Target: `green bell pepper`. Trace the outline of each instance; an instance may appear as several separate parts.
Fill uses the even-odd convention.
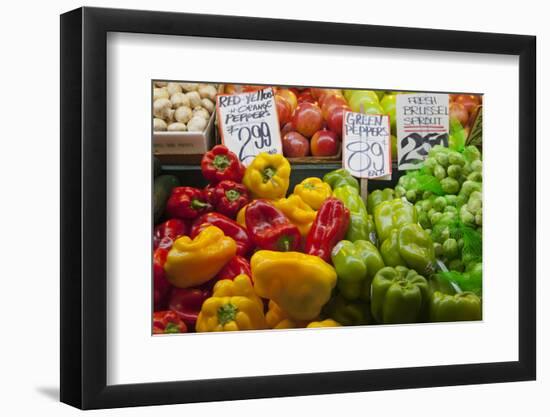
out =
[[[382,202],[391,200],[395,199],[395,195],[394,190],[390,188],[388,188],[381,190],[375,190],[369,193],[367,199],[367,209],[368,213],[373,214],[376,206]]]
[[[442,279],[459,287],[462,291],[471,292],[481,297],[482,293],[482,262],[474,262],[466,271],[462,273],[455,271],[445,272],[439,273]]]
[[[372,318],[370,312],[370,308],[368,303],[355,300],[354,301],[346,300],[340,293],[331,298],[327,304],[323,307],[322,316],[325,317],[330,318],[344,326],[351,326],[371,324],[372,322]]]
[[[399,228],[398,243],[400,256],[405,260],[406,265],[421,274],[429,276],[435,271],[435,255],[433,242],[428,232],[426,232],[423,228],[415,223],[413,224],[407,224]]]
[[[365,301],[370,300],[370,289],[372,280],[377,272],[384,267],[384,262],[376,246],[370,242],[365,240],[358,240],[353,243],[347,240],[343,240],[336,244],[332,252],[332,261],[338,277],[337,286],[342,296],[349,300],[361,299]]]
[[[350,212],[350,221],[346,235],[346,239],[353,242],[359,240],[369,240],[376,244],[372,223],[369,219],[366,207],[357,189],[348,185],[344,185],[334,189],[332,195],[342,201],[346,207]]]
[[[430,305],[430,320],[434,322],[464,321],[482,320],[482,306],[481,299],[473,293],[469,292],[464,292],[452,295],[437,291],[432,294]]]
[[[390,233],[389,238],[385,239],[380,247],[380,252],[384,262],[386,266],[392,266],[392,267],[405,265],[405,260],[401,257],[399,249],[399,243],[398,239],[399,235],[399,231],[397,229],[393,229]]]
[[[330,172],[324,175],[323,182],[329,184],[333,190],[342,186],[350,186],[354,188],[359,191],[359,185],[358,180],[351,175],[346,169],[342,168]]]
[[[401,266],[394,267],[385,267],[379,270],[373,280],[371,288],[371,311],[374,318],[378,323],[388,324],[409,323],[424,321],[428,318],[430,290],[426,279],[415,271]]]
[[[417,223],[417,215],[415,207],[407,201],[402,199],[396,199],[392,200],[386,201],[379,203],[374,210],[374,219],[378,236],[378,237],[382,243],[389,236],[392,229],[397,229],[403,225],[413,223]]]

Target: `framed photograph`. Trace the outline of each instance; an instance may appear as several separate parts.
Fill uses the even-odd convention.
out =
[[[165,404],[532,380],[536,378],[536,239],[535,36],[112,9],[82,8],[61,15],[61,401],[83,409]]]

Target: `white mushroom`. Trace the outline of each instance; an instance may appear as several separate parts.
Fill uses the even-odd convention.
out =
[[[207,122],[204,118],[197,116],[195,116],[188,122],[187,127],[188,131],[193,132],[191,131],[197,132],[201,132],[206,128]]]
[[[165,87],[167,84],[167,82],[157,81],[154,83],[156,87]]]
[[[205,108],[210,113],[214,112],[215,106],[214,102],[207,98],[203,98],[201,101],[201,106]]]
[[[158,118],[154,118],[153,121],[153,130],[156,131],[165,131],[167,130],[167,126],[166,122],[162,119]]]
[[[176,109],[182,106],[189,106],[189,99],[184,93],[180,92],[172,95],[170,98],[172,105],[172,107]]]
[[[195,91],[198,89],[199,84],[197,83],[180,83],[180,85],[182,88],[184,92],[188,92]]]
[[[203,119],[207,120],[211,117],[210,116],[209,112],[205,109],[199,106],[193,109],[193,117],[197,116],[200,117],[205,118]]]
[[[173,82],[169,82],[166,87],[171,97],[174,93],[182,92],[182,88],[179,83]]]
[[[172,106],[171,101],[167,98],[162,98],[155,100],[153,104],[153,112],[154,116],[162,119],[166,119],[169,118],[170,112]]]
[[[213,101],[215,100],[217,93],[217,92],[216,88],[212,85],[204,85],[200,87],[199,87],[198,91],[202,99],[203,98],[207,98]]]
[[[162,87],[158,88],[154,88],[153,93],[153,100],[156,100],[162,98],[169,98],[169,94],[167,88],[165,87]]]
[[[183,123],[177,122],[175,122],[168,125],[167,130],[170,131],[187,131],[187,126]]]
[[[172,109],[171,109],[167,111],[167,116],[165,119],[166,122],[169,123],[174,122],[175,120],[175,114],[176,110]]]
[[[193,114],[191,108],[187,106],[182,106],[176,109],[174,117],[175,119],[176,120],[181,123],[186,123],[192,118]]]
[[[186,94],[186,95],[189,100],[190,107],[194,108],[200,106],[201,104],[201,98],[198,92],[194,91],[192,91],[187,93]]]

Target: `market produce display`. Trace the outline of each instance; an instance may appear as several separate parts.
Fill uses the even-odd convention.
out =
[[[155,226],[153,232],[154,310],[152,322],[154,334],[303,328],[308,329],[345,326],[473,320],[482,319],[482,155],[477,147],[465,145],[463,128],[455,127],[450,147],[436,146],[431,149],[421,169],[404,172],[393,188],[379,189],[362,196],[360,183],[343,168],[326,173],[322,178],[308,176],[297,183],[292,182],[293,166],[284,155],[261,153],[245,168],[235,154],[221,144],[203,155],[200,172],[209,185],[199,188],[180,183],[178,178],[157,171],[154,186]],[[296,133],[312,142],[321,128],[334,132],[327,121],[336,109],[347,108],[386,113],[394,111],[394,95],[363,90],[310,90],[277,89],[277,95],[286,124],[293,123],[287,134]],[[463,100],[458,103],[465,107],[471,103]]]

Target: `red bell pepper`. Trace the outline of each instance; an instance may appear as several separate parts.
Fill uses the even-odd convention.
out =
[[[158,311],[153,313],[153,334],[183,333],[187,333],[187,326],[179,317],[174,311],[166,310],[168,311]]]
[[[190,235],[191,238],[195,238],[203,229],[211,225],[215,226],[221,229],[225,235],[234,239],[237,245],[237,255],[245,256],[253,247],[252,242],[246,229],[235,221],[222,214],[211,212],[203,215],[196,219],[191,226]]]
[[[223,145],[216,145],[212,150],[204,154],[201,163],[201,169],[204,177],[209,181],[213,183],[217,183],[224,180],[231,180],[237,182],[241,182],[244,175],[245,168],[244,167],[236,155]]]
[[[255,244],[262,249],[278,251],[294,251],[300,248],[300,244],[301,236],[298,228],[289,221],[289,220],[281,211],[265,200],[255,200],[246,207],[245,219],[247,228],[250,233]]]
[[[215,211],[232,218],[235,218],[239,210],[249,202],[249,195],[246,187],[242,184],[229,180],[225,180],[220,182],[215,186],[211,195],[211,203],[214,207]]]
[[[168,217],[184,219],[194,219],[204,213],[211,210],[211,205],[206,200],[203,190],[191,187],[174,187],[166,205],[166,216]]]
[[[180,219],[170,219],[158,225],[154,228],[153,241],[153,248],[156,249],[159,247],[170,249],[174,241],[179,237],[187,234],[188,227],[186,223]]]
[[[216,281],[223,279],[233,279],[237,276],[242,274],[246,275],[252,279],[252,276],[249,262],[246,258],[237,255],[230,260],[220,271],[215,278]]]
[[[170,299],[168,304],[170,309],[176,312],[178,316],[190,329],[194,329],[195,324],[201,309],[203,302],[212,295],[212,285],[206,285],[210,283],[208,283],[196,288],[178,288],[174,287],[170,295]]]
[[[330,263],[331,261],[331,252],[336,243],[342,240],[346,234],[350,219],[350,212],[339,199],[331,197],[325,200],[319,209],[311,228],[306,238],[305,253],[317,256]]]
[[[206,201],[210,204],[213,205],[213,195],[216,184],[208,184],[203,190]]]
[[[165,276],[164,266],[169,249],[160,247],[153,252],[153,291],[154,311],[162,310],[166,307],[168,296],[170,291],[171,285]]]

